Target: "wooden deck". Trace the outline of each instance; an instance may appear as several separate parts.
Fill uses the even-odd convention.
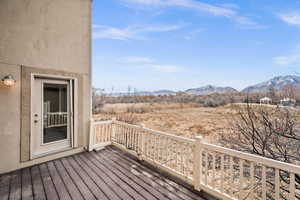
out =
[[[162,176],[157,172],[141,164],[133,157],[113,146],[110,146],[105,149],[98,152],[87,152],[49,162],[20,170],[0,176],[0,200],[17,199],[27,200],[32,199],[42,200],[51,199],[68,199],[79,200],[83,199],[120,200],[185,200],[204,200],[199,194],[167,178]]]

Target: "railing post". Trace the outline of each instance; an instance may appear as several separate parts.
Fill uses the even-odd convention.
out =
[[[145,146],[146,140],[146,135],[144,131],[142,130],[146,127],[145,126],[144,124],[141,124],[141,134],[140,132],[141,136],[141,146],[138,148],[140,148],[140,152],[138,152],[139,158],[141,160],[143,160],[145,155],[145,151],[146,145]]]
[[[90,126],[89,141],[88,150],[91,151],[93,150],[94,142],[94,127],[95,129],[94,124],[94,120],[92,117],[90,120]]]
[[[200,186],[200,181],[202,170],[202,161],[201,163],[202,155],[202,151],[201,151],[203,139],[202,136],[196,136],[195,139],[195,143],[193,155],[193,178],[194,188],[199,191],[200,191],[201,187]]]
[[[112,120],[112,128],[111,141],[109,142],[114,142],[116,139],[116,125],[115,127],[116,123],[115,123],[117,119],[115,118],[117,117],[113,117]]]

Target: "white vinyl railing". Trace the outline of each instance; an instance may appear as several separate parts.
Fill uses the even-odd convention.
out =
[[[44,128],[48,128],[57,127],[66,126],[68,122],[68,113],[66,112],[48,112],[45,114],[44,121]]]
[[[300,199],[300,166],[289,164],[266,158],[230,149],[207,143],[200,137],[192,139],[181,137],[167,133],[150,129],[140,126],[132,125],[122,122],[114,120],[99,122],[91,122],[90,146],[89,150],[97,149],[110,144],[115,145],[122,148],[144,160],[180,178],[188,183],[193,185],[196,190],[202,190],[213,196],[223,199],[235,200],[236,199],[259,199],[263,200],[272,199],[288,199],[286,200]]]

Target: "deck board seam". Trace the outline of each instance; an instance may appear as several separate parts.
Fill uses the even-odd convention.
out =
[[[93,196],[97,199],[100,198],[96,196],[96,195],[89,186],[87,182],[86,184],[86,182],[75,168],[70,162],[68,158],[72,157],[70,156],[65,159],[65,160],[70,166],[77,175],[82,181],[86,186]],[[105,194],[104,195],[107,197]]]
[[[55,162],[53,160],[53,164],[56,170],[59,177],[60,177],[61,181],[64,185],[65,188],[69,195],[70,199],[74,200],[69,190],[69,189],[66,184],[62,176],[61,175],[60,171],[58,170]]]
[[[169,199],[173,199],[172,197],[165,195],[165,193],[161,191],[160,190],[160,189],[154,187],[147,181],[143,180],[145,179],[140,178],[141,182],[142,180],[143,182],[151,187],[152,187],[158,192],[162,194],[164,196]],[[173,192],[169,190],[169,189],[162,186],[156,181],[153,180],[148,178],[143,175],[144,178],[150,180],[148,181],[153,182],[160,186],[165,190],[167,190],[164,192]],[[179,199],[184,200],[185,200],[185,199],[181,197],[176,194],[172,193],[175,196]],[[124,162],[124,159],[120,156],[116,155],[115,158],[118,159],[122,159],[123,161]],[[122,165],[118,163],[113,160],[112,161],[114,162],[120,167],[124,168],[124,166],[122,166]],[[109,155],[112,155],[108,152],[107,151],[107,156]],[[138,167],[142,166],[139,164],[134,164],[137,165]],[[127,163],[123,163],[125,165],[127,165]],[[138,169],[134,169],[137,170],[138,172]],[[107,157],[106,158],[108,159]]]
[[[133,183],[139,187],[149,195],[153,198],[155,199],[159,199],[158,198],[142,186],[137,182],[131,178],[125,173],[124,173],[120,170],[114,167],[115,170],[119,170],[117,171],[122,174],[122,175],[126,177]],[[149,199],[145,196],[146,195],[142,193],[138,190],[134,188],[132,189],[135,191],[141,196],[145,199]],[[102,165],[106,165],[101,163],[101,162],[96,156],[92,155],[90,156],[93,156],[96,160],[96,162]]]
[[[96,185],[106,196],[108,198],[109,200],[109,198],[106,193],[95,181],[91,176],[81,164],[74,158],[73,158],[76,163],[83,169],[90,178]],[[123,198],[119,196],[116,191],[113,190],[110,185],[109,185],[101,178],[102,177],[96,176],[100,178],[103,183],[107,184],[107,187],[118,197],[120,198],[118,199],[122,199]],[[88,167],[89,169],[93,171],[89,166]]]
[[[30,167],[29,170],[28,170],[30,174],[31,188],[32,195],[33,199],[35,199],[34,195],[33,182],[33,181],[31,169]]]
[[[42,186],[43,192],[42,190],[43,195],[45,198],[46,199],[47,199],[46,192],[46,188],[45,188],[41,173],[40,168],[36,165],[30,168],[30,169],[32,175],[33,174],[32,171],[35,166],[35,168],[38,174],[38,177],[37,177],[40,181]],[[33,177],[31,174],[32,181],[32,182],[33,198],[36,199],[37,199],[36,195],[35,194],[35,186],[33,181]]]
[[[116,181],[109,175],[101,169],[90,160],[87,158],[86,158],[91,164],[103,173],[113,182],[118,186],[119,186],[120,190],[122,188],[122,191],[126,193],[128,195],[133,199],[136,199],[133,196],[121,187],[119,183]],[[100,178],[101,178],[95,170],[89,166],[92,171]],[[80,156],[79,158],[83,163],[84,161]],[[120,197],[121,199],[123,198],[121,197]],[[104,179],[103,181],[105,182]],[[112,189],[114,190],[113,187]],[[115,192],[116,194],[116,191]]]
[[[48,171],[49,176],[52,182],[54,187],[53,187],[56,192],[58,198],[60,198],[59,194],[55,186],[55,184],[50,172],[49,168],[48,167],[48,163],[46,163],[45,162],[46,168]],[[46,197],[48,200],[47,194]]]
[[[78,183],[76,183],[76,180],[75,182],[73,175],[72,177],[69,171],[65,165],[65,162],[69,164],[69,166],[72,170],[77,176],[79,179],[80,177],[80,180],[85,186],[88,190],[91,195],[92,193],[92,196],[96,199],[97,199],[96,195],[93,192],[88,186],[78,173],[74,168],[68,161],[66,158],[62,158],[64,159],[60,159],[60,161],[68,173],[70,174],[71,178],[73,181],[75,185],[78,189],[79,191],[82,195],[84,199],[86,199],[84,194],[82,192],[80,188],[79,187]]]
[[[72,159],[74,163],[75,162],[79,167],[79,168],[83,169],[82,170],[92,182],[103,194],[108,200],[109,198],[105,192],[104,193],[103,189],[99,188],[101,187],[99,186],[98,185],[91,177],[82,166],[79,165],[73,157],[74,156],[70,156],[69,158],[68,156],[68,160],[70,164],[74,169],[76,171],[75,167],[73,165],[70,161],[69,159]],[[97,194],[94,194],[97,200],[98,199],[100,198],[95,195]],[[83,181],[85,182],[84,178]],[[80,174],[79,176],[81,177]],[[89,186],[88,187],[89,189]],[[93,191],[92,192],[93,194]]]
[[[159,193],[165,197],[166,198],[171,200],[175,197],[171,197],[167,195],[163,192],[159,191],[160,190],[154,187],[142,178],[138,177],[139,176],[133,175],[139,178],[137,179],[141,179],[139,180],[141,181],[145,184],[152,188],[158,193]],[[122,166],[119,162],[115,162],[115,160],[110,160],[113,162],[119,167],[117,168],[125,168],[126,170],[125,166]],[[105,159],[108,159],[108,157],[106,157],[111,155],[112,154],[108,153],[107,156],[103,154],[100,155],[105,157]],[[179,199],[184,200],[186,200],[177,196],[179,195],[172,194]],[[122,159],[122,157],[120,156],[116,156],[116,159]],[[172,192],[166,189],[165,193],[166,192]],[[149,178],[148,177],[144,177],[144,178],[149,180]],[[126,165],[128,164],[124,163],[122,164]],[[128,170],[125,171],[129,171],[127,172],[132,173]],[[128,166],[130,166],[129,163]],[[156,181],[155,183],[157,184]]]
[[[70,179],[74,185],[75,186],[82,197],[84,199],[85,199],[83,195],[77,185],[68,171],[61,160],[57,159],[59,160],[56,160],[56,161],[61,163],[62,167],[63,167],[70,178]],[[55,161],[54,164],[56,165]],[[72,195],[71,198],[73,199]]]
[[[155,198],[155,199],[159,199],[158,197],[154,195],[151,191],[148,191],[150,190],[136,181],[138,180],[134,180],[132,177],[128,176],[129,175],[125,173],[121,170],[119,169],[121,168],[114,168],[119,170],[118,171],[127,177],[132,181],[134,182],[142,188],[149,194]],[[100,158],[101,158],[100,156],[95,153],[91,155],[98,157],[97,158],[98,162],[100,162],[99,159]],[[145,184],[142,180],[140,180],[140,178],[134,175],[133,176],[137,179]],[[164,196],[166,195],[160,193],[162,196],[168,199],[170,199],[166,197],[168,196]],[[147,183],[146,185],[151,188],[153,186],[149,186]],[[132,174],[129,170],[128,172]],[[105,160],[108,160],[106,157]]]
[[[140,196],[144,199],[148,199],[146,198],[145,198],[143,194],[142,194],[137,190],[130,184],[128,183],[121,177],[115,172],[106,166],[101,163],[99,163],[96,159],[96,161],[94,161],[89,158],[87,158],[91,163],[99,169],[101,168],[96,164],[98,163],[101,164],[102,167],[106,169],[111,171],[111,173],[123,182],[128,187],[139,196]],[[131,196],[132,196],[133,200],[134,199],[136,198],[130,194],[130,193],[125,190],[123,190],[127,193]],[[115,182],[113,178],[111,177],[111,179]],[[119,184],[117,183],[117,185],[121,185]],[[96,163],[94,162],[98,162]],[[110,176],[112,175],[108,175]],[[101,170],[102,172],[102,169]]]
[[[66,174],[71,182],[70,185],[71,183],[80,195],[81,195],[82,199],[85,199],[83,195],[80,191],[77,186],[74,182],[72,178],[68,172],[65,168],[61,161],[58,159],[54,161],[54,164],[60,176],[66,187],[68,192],[69,192],[71,199],[75,200],[77,200],[73,198],[73,195],[72,195],[70,190],[68,186],[67,188],[67,184],[64,178],[63,177],[62,173],[59,169],[57,165],[60,164],[61,168],[61,170],[63,170]]]

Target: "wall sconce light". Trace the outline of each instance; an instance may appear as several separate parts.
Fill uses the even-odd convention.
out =
[[[15,85],[16,81],[12,75],[8,75],[6,76],[2,79],[2,83],[5,85],[10,87]]]

